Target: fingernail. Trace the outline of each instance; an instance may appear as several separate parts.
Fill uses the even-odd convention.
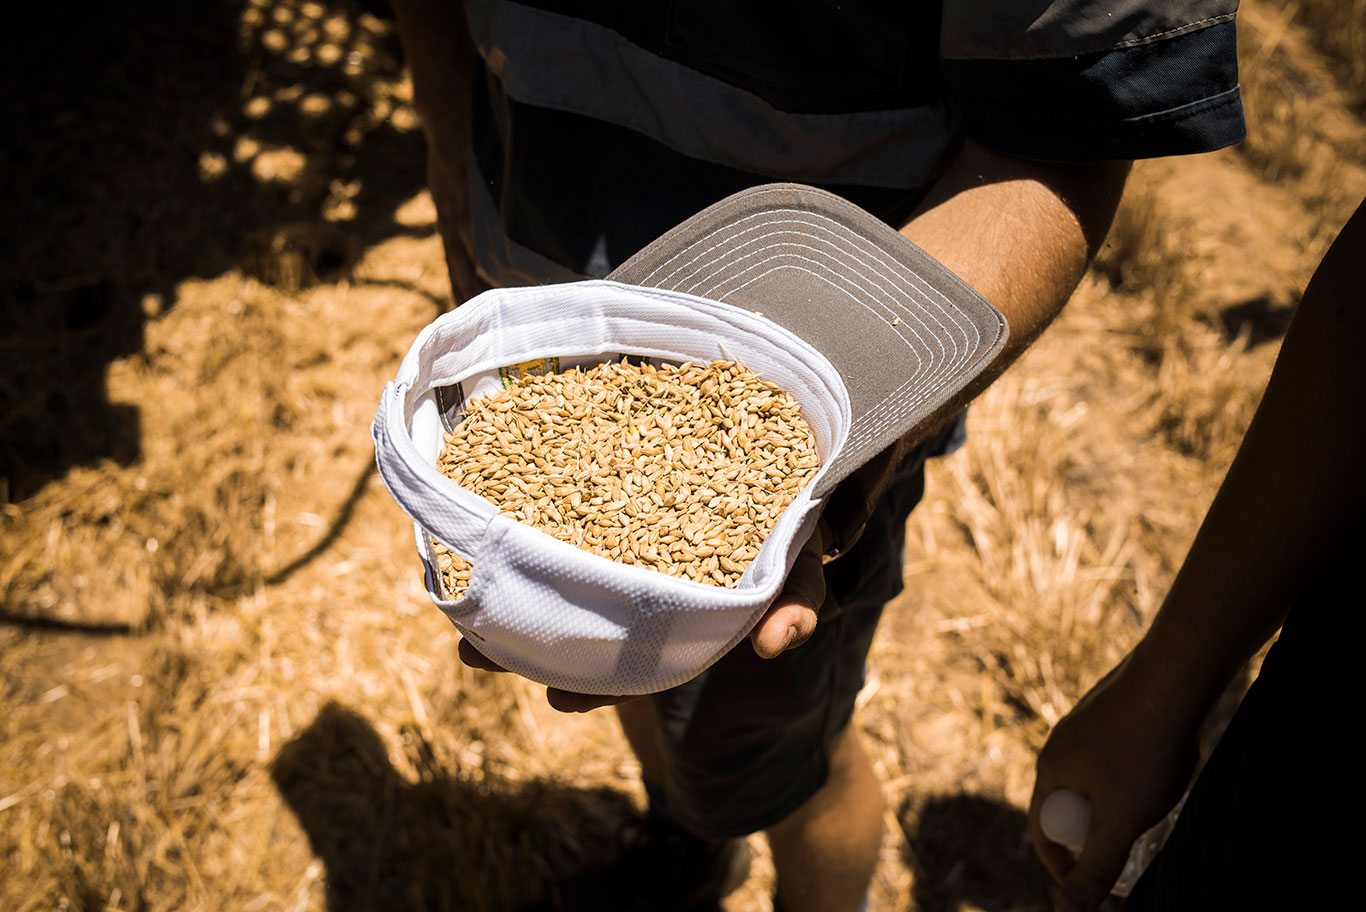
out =
[[[799,629],[794,625],[788,627],[786,640],[784,646],[784,650],[790,647],[799,635]]]

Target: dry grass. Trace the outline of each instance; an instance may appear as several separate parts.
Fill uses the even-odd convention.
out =
[[[205,43],[203,68],[150,26],[134,34],[102,19],[89,58],[112,83],[89,82],[112,125],[95,118],[50,65],[51,94],[82,117],[15,132],[54,149],[46,158],[5,150],[23,242],[5,269],[0,426],[6,494],[0,529],[0,908],[19,910],[671,908],[668,870],[638,853],[639,773],[609,713],[557,717],[534,685],[461,667],[451,628],[422,592],[408,524],[372,477],[367,425],[380,389],[418,329],[443,305],[445,272],[387,24],[352,3],[264,2],[196,6],[214,27],[196,31],[183,5],[157,5],[159,28]],[[1326,244],[1366,188],[1344,57],[1325,57],[1317,3],[1285,20],[1280,3],[1243,4],[1245,86],[1254,137],[1243,150],[1138,167],[1106,251],[1057,325],[973,409],[968,447],[931,467],[926,501],[911,518],[906,593],[889,607],[858,714],[893,807],[872,909],[1046,908],[1048,887],[1022,838],[1034,753],[1050,725],[1140,633],[1170,580],[1261,393],[1286,316]],[[767,909],[772,868],[759,841],[756,873],[729,909]],[[124,47],[187,76],[170,88],[148,66],[106,67],[98,49]],[[160,95],[157,117],[114,90],[141,73]],[[245,43],[214,57],[210,37],[239,29]]]
[[[1329,224],[1340,224],[1360,200],[1351,193],[1362,166],[1360,151],[1366,141],[1361,119],[1352,110],[1362,97],[1361,77],[1366,25],[1362,24],[1366,6],[1359,1],[1288,2],[1249,4],[1239,12],[1240,76],[1243,85],[1249,136],[1237,149],[1267,182],[1294,186],[1298,195],[1313,207],[1321,207],[1340,217]],[[1337,51],[1326,56],[1317,52],[1317,47],[1334,47]]]
[[[1300,0],[1297,18],[1306,26],[1314,41],[1338,70],[1341,86],[1355,95],[1358,104],[1366,105],[1366,0]]]

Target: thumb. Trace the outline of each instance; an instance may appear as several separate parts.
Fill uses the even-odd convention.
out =
[[[1064,880],[1055,904],[1056,912],[1092,912],[1106,899],[1122,871],[1131,850],[1131,844],[1117,840],[1107,833],[1094,831],[1089,834],[1084,848]]]
[[[818,530],[806,544],[798,555],[780,593],[751,632],[750,638],[755,651],[761,658],[772,659],[789,649],[804,643],[815,631],[819,610],[825,598],[825,583],[821,553],[823,549],[822,537]]]

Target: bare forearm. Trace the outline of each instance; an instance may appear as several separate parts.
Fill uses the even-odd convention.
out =
[[[1009,322],[1010,339],[992,374],[1008,365],[1034,340],[1061,309],[1085,271],[1089,258],[1108,230],[1128,172],[1128,162],[1075,165],[1034,162],[1003,155],[970,142],[903,229],[901,233],[946,265],[999,309]]]
[[[428,148],[428,180],[437,213],[456,305],[487,287],[475,268],[468,194],[470,163],[470,112],[476,57],[462,3],[443,0],[393,0],[405,59],[412,77],[415,104],[421,117]]]
[[[965,389],[916,430],[864,466],[826,509],[832,523],[831,540],[846,548],[906,453],[962,410],[1039,335],[1064,304],[1084,272],[1090,256],[1107,231],[1128,172],[1128,162],[1087,165],[1059,165],[1015,159],[969,143],[900,232],[944,264],[1003,312],[1009,324],[1009,342],[999,357]]]
[[[463,3],[438,0],[392,0],[406,64],[413,80],[416,105],[422,118],[424,129],[440,148],[450,151],[464,148],[467,144],[470,85],[474,68],[474,50],[465,16]]]
[[[1152,681],[1154,700],[1165,701],[1174,712],[1190,717],[1201,715],[1244,662],[1277,630],[1294,600],[1323,560],[1330,559],[1357,524],[1366,501],[1366,484],[1360,468],[1366,463],[1366,377],[1361,369],[1360,341],[1366,332],[1366,302],[1361,291],[1366,274],[1366,212],[1359,209],[1321,265],[1298,308],[1255,418],[1164,604],[1133,656],[1134,672]]]

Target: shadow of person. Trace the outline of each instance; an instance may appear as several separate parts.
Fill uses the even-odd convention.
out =
[[[127,4],[83,6],[77,23],[62,4],[28,4],[0,40],[0,198],[6,202],[0,229],[0,498],[19,503],[72,468],[109,459],[126,466],[140,458],[141,417],[136,406],[111,401],[106,376],[109,362],[145,351],[144,327],[175,306],[181,281],[214,277],[234,268],[287,292],[344,276],[365,249],[393,237],[429,236],[435,225],[398,214],[425,185],[424,144],[403,83],[400,50],[383,0],[205,0],[136,0]]]
[[[1051,879],[1035,855],[1028,839],[1025,814],[1010,805],[977,795],[961,794],[932,797],[916,810],[908,801],[897,814],[906,838],[906,862],[913,872],[915,907],[922,912],[955,912],[968,906],[991,912],[1022,912],[1051,910]]]
[[[310,726],[280,750],[270,769],[275,783],[307,833],[313,850],[326,866],[327,907],[332,912],[399,909],[486,912],[570,912],[605,909],[647,912],[681,911],[678,886],[645,861],[642,818],[627,795],[607,788],[579,789],[540,779],[514,783],[441,767],[419,736],[414,757],[420,780],[410,783],[392,766],[385,746],[366,718],[335,702],[324,707]]]

